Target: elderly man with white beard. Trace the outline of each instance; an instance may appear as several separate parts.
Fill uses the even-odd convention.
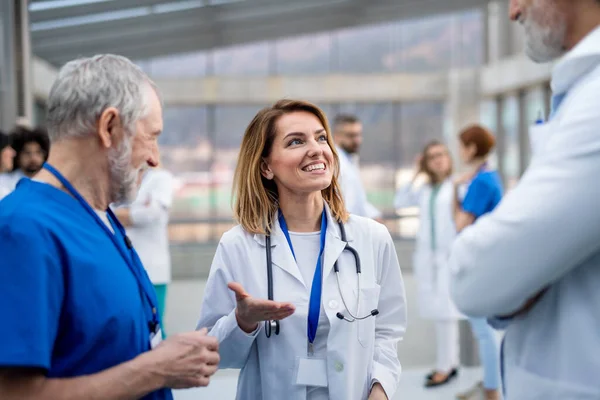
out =
[[[203,331],[175,335],[161,342],[161,322],[155,292],[125,231],[109,208],[110,203],[126,202],[135,198],[142,169],[157,165],[159,156],[157,139],[162,130],[162,108],[157,88],[142,71],[125,58],[110,54],[71,61],[61,69],[49,95],[47,125],[52,144],[51,154],[43,169],[31,179],[21,180],[16,190],[0,202],[0,312],[3,324],[0,352],[0,398],[4,400],[55,399],[119,400],[132,399],[159,400],[172,399],[171,388],[184,388],[207,385],[219,362],[218,343]]]
[[[600,273],[600,219],[598,174],[600,167],[600,0],[510,0],[510,18],[524,26],[526,54],[535,62],[546,62],[561,57],[552,73],[552,111],[547,121],[530,128],[533,157],[527,170],[516,187],[505,196],[497,208],[460,233],[454,244],[449,264],[454,272],[451,282],[453,299],[458,308],[469,316],[488,317],[495,326],[506,328],[502,356],[505,400],[600,400]]]

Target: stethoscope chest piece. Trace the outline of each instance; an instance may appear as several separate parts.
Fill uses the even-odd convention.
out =
[[[275,320],[267,320],[269,321],[265,321],[265,331],[267,338],[271,337],[272,333],[275,333],[275,335],[279,335],[280,331],[280,326],[279,321]]]

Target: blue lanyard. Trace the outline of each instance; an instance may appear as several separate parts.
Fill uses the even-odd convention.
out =
[[[309,307],[307,332],[309,343],[313,343],[315,338],[319,319],[321,303],[322,287],[322,257],[324,250],[327,225],[327,219],[325,211],[323,211],[321,219],[320,248],[315,271],[313,278],[310,296]],[[279,210],[279,223],[283,233],[286,238],[295,260],[296,258],[291,240],[283,214]]]
[[[157,302],[154,292],[150,290],[143,284],[144,280],[142,276],[144,270],[141,261],[133,248],[129,239],[126,235],[124,229],[110,208],[106,209],[111,224],[115,230],[115,235],[110,230],[88,203],[61,173],[48,163],[45,163],[43,167],[56,177],[61,183],[79,202],[84,208],[96,221],[113,242],[137,281],[143,303],[145,298],[149,304],[152,315],[149,328],[153,333],[160,323],[156,306]],[[123,242],[129,250],[129,255],[117,238],[117,232],[121,237]]]

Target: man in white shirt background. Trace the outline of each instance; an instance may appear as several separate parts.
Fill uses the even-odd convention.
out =
[[[340,185],[347,210],[352,214],[372,218],[381,221],[381,212],[368,201],[366,193],[361,180],[359,168],[355,159],[359,152],[362,141],[363,125],[356,116],[347,114],[340,114],[335,117],[333,125],[334,140],[340,160]]]
[[[502,356],[502,362],[506,400],[585,400],[600,399],[600,289],[600,187],[598,180],[600,161],[600,0],[510,0],[510,18],[522,24],[525,30],[527,55],[535,62],[546,62],[565,55],[555,66],[552,75],[552,112],[548,121],[530,128],[533,158],[529,167],[515,188],[508,193],[495,210],[461,232],[453,246],[450,265],[453,271],[452,295],[457,307],[467,315],[490,318],[496,327],[506,327]]]
[[[126,233],[132,242],[154,286],[157,296],[159,310],[162,322],[166,303],[167,289],[171,279],[171,264],[168,231],[169,213],[173,198],[173,178],[171,173],[161,168],[151,168],[145,171],[136,200],[132,203],[116,209],[115,214],[126,229]]]

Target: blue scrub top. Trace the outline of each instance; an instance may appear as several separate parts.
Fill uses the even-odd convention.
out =
[[[474,178],[469,185],[464,199],[462,205],[463,210],[475,216],[476,219],[492,211],[502,199],[503,191],[502,181],[497,171],[487,170],[481,170]]]
[[[0,202],[0,314],[3,326],[0,350],[0,367],[31,367],[43,369],[50,378],[74,377],[96,373],[130,360],[150,349],[148,306],[136,278],[108,234],[77,200],[65,192],[47,184],[24,179],[18,185],[16,190]],[[163,389],[145,396],[145,400],[172,400],[171,390]],[[151,287],[151,283],[142,268],[139,275],[143,278],[142,286]]]

